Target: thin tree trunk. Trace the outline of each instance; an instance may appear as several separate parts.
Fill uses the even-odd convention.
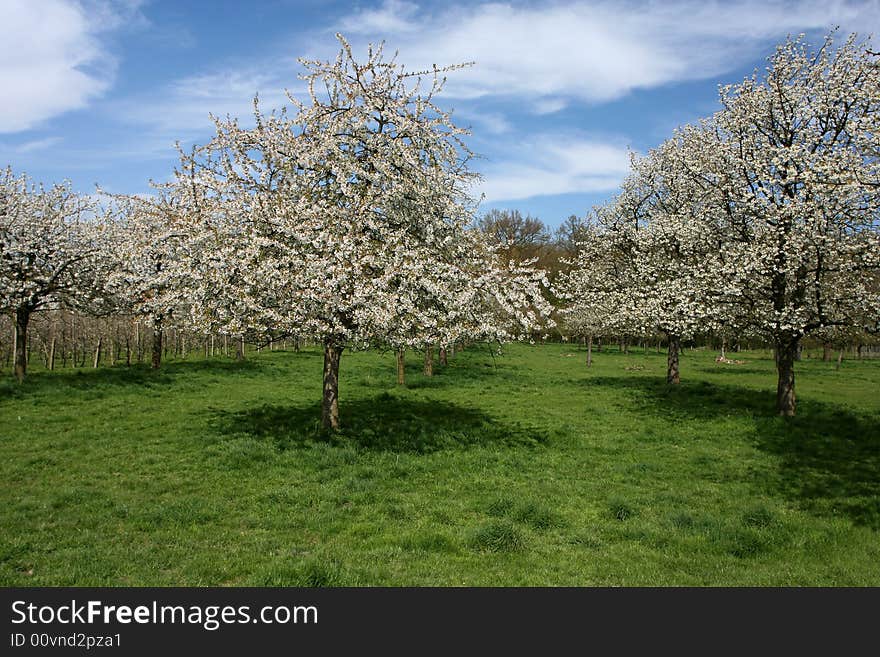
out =
[[[27,367],[27,332],[31,312],[29,308],[23,306],[15,310],[15,329],[14,348],[15,352],[14,361],[14,371],[19,383],[23,381],[26,375]]]
[[[777,397],[777,411],[780,416],[794,416],[796,409],[795,380],[794,365],[799,339],[795,338],[778,339],[776,343],[776,356],[778,376]]]
[[[338,397],[338,382],[340,359],[344,348],[335,344],[332,340],[327,339],[324,345],[323,387],[322,408],[322,427],[326,430],[338,430],[339,426]]]
[[[433,346],[428,344],[425,348],[424,357],[424,368],[423,372],[425,376],[432,377],[433,375]]]
[[[131,366],[131,346],[130,339],[128,335],[126,335],[126,366],[127,368]]]
[[[726,358],[726,339],[722,338],[721,345],[721,352],[720,354],[722,359]]]
[[[49,358],[48,367],[50,371],[54,371],[55,363],[56,342],[56,338],[53,334],[50,345],[49,354]]]
[[[396,353],[397,373],[397,385],[405,385],[405,349],[398,349]]]
[[[143,343],[140,328],[140,324],[139,320],[135,322],[135,344],[137,359],[138,363],[142,362],[143,358]]]
[[[163,340],[161,320],[156,320],[153,325],[152,353],[151,362],[151,369],[159,369],[160,365],[161,365]]]
[[[103,336],[99,336],[95,352],[93,363],[93,369],[97,368],[100,362],[102,346]]]
[[[236,356],[236,361],[243,361],[245,358],[245,341],[243,336],[237,341]]]
[[[844,348],[841,348],[839,352],[836,364],[836,370],[839,370],[844,356]]]
[[[592,354],[593,336],[589,335],[587,338],[587,356],[586,363],[587,367],[592,367]]]
[[[668,384],[676,385],[680,384],[680,373],[679,362],[681,347],[680,342],[681,338],[677,335],[667,333],[668,341],[667,372],[666,380]]]
[[[441,347],[439,351],[439,364],[442,366],[448,366],[448,360],[447,351],[445,347]]]
[[[828,342],[823,342],[823,355],[822,360],[825,362],[831,362],[832,345]]]

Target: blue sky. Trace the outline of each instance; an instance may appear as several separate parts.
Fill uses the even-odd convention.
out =
[[[675,127],[715,111],[718,84],[736,82],[764,66],[775,45],[791,34],[806,33],[817,42],[830,27],[870,34],[880,23],[880,2],[696,2],[680,0],[645,2],[411,2],[400,0],[341,2],[314,0],[0,0],[0,163],[46,183],[67,178],[81,192],[92,193],[97,183],[110,192],[148,193],[148,179],[166,180],[176,161],[175,140],[185,144],[205,142],[213,131],[207,113],[248,117],[254,92],[259,92],[266,110],[283,104],[285,87],[295,94],[300,90],[298,57],[331,58],[337,49],[334,32],[342,32],[361,53],[367,43],[384,40],[411,67],[474,61],[475,67],[452,74],[441,104],[454,109],[458,123],[472,127],[471,147],[483,157],[474,165],[484,176],[480,191],[487,196],[480,209],[513,208],[534,214],[553,227],[570,214],[583,216],[591,206],[611,196],[628,168],[628,151],[644,152],[670,136]]]

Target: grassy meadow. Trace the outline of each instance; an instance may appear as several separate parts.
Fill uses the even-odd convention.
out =
[[[645,585],[880,585],[880,361],[844,361],[841,368],[811,358],[797,364],[798,417],[787,419],[774,416],[774,363],[767,353],[741,352],[742,365],[715,364],[713,352],[689,349],[682,357],[682,386],[670,390],[664,382],[665,354],[597,352],[590,370],[576,345],[508,345],[500,357],[478,346],[456,355],[430,379],[421,375],[421,354],[409,354],[407,387],[396,387],[393,353],[344,353],[340,383],[342,432],[331,437],[319,433],[321,356],[318,350],[261,352],[240,363],[225,359],[170,362],[154,373],[145,366],[35,372],[20,387],[5,370],[0,381],[0,580],[3,586],[79,585],[161,586],[526,585],[622,586]]]

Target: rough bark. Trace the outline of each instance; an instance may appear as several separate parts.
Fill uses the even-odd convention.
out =
[[[424,358],[424,369],[423,371],[424,375],[429,377],[433,376],[433,345],[427,345],[425,349]]]
[[[93,369],[95,369],[99,366],[101,357],[103,342],[103,336],[99,336],[95,352],[93,363]]]
[[[338,430],[339,426],[338,397],[338,380],[341,355],[344,347],[337,345],[333,340],[327,339],[324,345],[323,388],[322,405],[322,428],[326,430]]]
[[[832,348],[832,344],[826,341],[823,345],[823,355],[822,360],[825,362],[830,362],[831,360]]]
[[[679,360],[681,348],[681,340],[680,336],[673,334],[667,334],[668,338],[667,373],[666,380],[668,384],[677,385],[680,383],[680,377]]]
[[[236,348],[236,361],[243,361],[245,358],[245,345],[244,338],[240,337],[237,341]]]
[[[439,364],[442,366],[447,366],[448,362],[447,351],[445,347],[441,347],[439,351]]]
[[[397,373],[397,385],[405,385],[405,349],[400,349],[396,351]]]
[[[786,338],[777,340],[775,351],[778,375],[777,396],[777,413],[782,416],[794,416],[796,409],[795,380],[794,366],[799,340],[795,338]]]
[[[158,319],[153,326],[152,350],[151,359],[151,369],[158,369],[160,368],[162,357],[163,335],[161,323]]]
[[[27,369],[27,331],[31,312],[30,308],[23,306],[15,310],[14,361],[14,371],[19,383],[23,381],[26,375]]]

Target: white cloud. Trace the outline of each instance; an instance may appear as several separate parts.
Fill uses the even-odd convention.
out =
[[[474,191],[485,195],[487,202],[509,201],[556,194],[601,192],[615,190],[629,171],[630,153],[626,147],[616,143],[594,140],[570,135],[547,134],[538,135],[535,139],[517,143],[517,150],[483,166],[483,181]]]
[[[417,30],[419,25],[413,20],[418,11],[418,6],[412,3],[399,0],[388,0],[376,9],[366,9],[342,20],[340,27],[345,34],[376,34],[410,32]]]
[[[12,150],[17,153],[27,153],[49,149],[63,140],[59,137],[48,137],[43,139],[33,140],[19,144],[13,147]]]
[[[476,66],[451,76],[446,90],[450,96],[467,99],[487,96],[526,98],[535,113],[551,113],[565,107],[569,98],[591,103],[613,100],[639,88],[650,88],[676,81],[713,77],[752,59],[769,44],[801,31],[824,30],[839,24],[844,29],[867,31],[878,25],[879,11],[877,2],[761,2],[754,0],[732,3],[682,1],[638,3],[602,1],[598,2],[561,2],[548,5],[516,5],[508,3],[462,4],[434,14],[406,10],[399,29],[394,19],[400,3],[390,2],[344,19],[342,26],[359,26],[355,31],[363,41],[386,39],[400,50],[402,59],[418,68],[475,60]]]
[[[178,139],[184,141],[198,135],[210,134],[213,130],[209,114],[223,118],[227,115],[239,118],[246,124],[253,115],[253,98],[259,93],[261,110],[268,111],[289,103],[284,92],[285,84],[296,81],[293,64],[289,62],[286,75],[274,72],[270,66],[249,66],[182,78],[149,95],[130,98],[113,104],[115,115],[123,121],[148,126],[156,138],[169,144]]]
[[[138,1],[109,3],[99,0],[92,0],[87,4],[73,0],[3,0],[2,20],[0,24],[0,87],[3,91],[0,107],[0,132],[16,132],[29,129],[54,116],[83,107],[106,91],[111,83],[115,66],[114,60],[99,38],[100,33],[118,28],[137,15]]]

